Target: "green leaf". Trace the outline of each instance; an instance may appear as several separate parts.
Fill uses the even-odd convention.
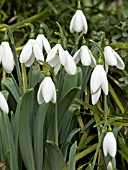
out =
[[[49,104],[44,103],[39,107],[35,120],[36,118],[35,122],[34,131],[34,149],[35,161],[36,169],[41,170],[42,170],[43,161],[44,147],[44,140],[43,140],[44,138],[43,133],[44,127],[44,123],[45,117]]]
[[[32,139],[32,130],[33,132],[32,126],[33,120],[34,102],[34,91],[35,90],[31,89],[27,91],[22,98],[20,109],[19,127],[19,140],[21,152],[22,157],[25,165],[27,169],[28,170],[35,170],[34,155],[33,156]]]
[[[9,90],[9,93],[10,91],[13,96],[14,96],[15,100],[15,101],[19,101],[18,100],[20,96],[20,94],[17,84],[10,78],[6,78],[2,80],[2,89],[5,90]]]
[[[57,145],[52,141],[46,141],[45,154],[47,158],[48,165],[47,166],[48,168],[49,166],[50,170],[62,170],[64,167],[64,159],[61,151],[59,147],[57,147]],[[46,167],[46,165],[44,166]]]
[[[70,150],[69,157],[69,161],[68,170],[75,170],[76,169],[75,166],[76,162],[75,158],[76,150],[77,146],[75,142],[71,147]]]
[[[94,123],[95,119],[93,117],[84,127],[81,132],[85,131],[89,126],[90,128],[90,124],[91,125]]]
[[[8,167],[9,165],[8,169],[13,170],[18,170],[18,165],[16,152],[14,142],[11,126],[8,116],[8,115],[2,112],[0,112],[0,132],[3,151],[3,155],[6,155],[7,157],[8,165],[9,163]],[[7,152],[7,155],[6,154]]]

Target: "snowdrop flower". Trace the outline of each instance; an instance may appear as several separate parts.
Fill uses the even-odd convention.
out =
[[[85,15],[83,13],[81,10],[77,10],[71,20],[70,25],[70,32],[73,33],[75,31],[78,33],[82,31],[86,34],[87,32],[88,27]]]
[[[39,88],[38,91],[37,96],[37,100],[39,104],[42,104],[43,102],[48,103],[51,101],[52,103],[56,103],[56,91],[55,86],[51,78],[52,77],[45,77],[41,83]]]
[[[47,61],[53,68],[54,66],[54,70],[55,74],[57,74],[59,70],[61,65],[63,65],[67,73],[71,75],[75,75],[76,73],[76,65],[72,57],[69,53],[68,51],[64,51],[64,50],[61,45],[62,44],[56,44],[50,51],[47,56],[46,62]]]
[[[92,54],[91,53],[91,52],[86,45],[85,45],[81,46],[81,48],[74,54],[73,58],[77,65],[80,60],[81,60],[81,62],[84,66],[88,66],[95,67],[96,65],[96,61]]]
[[[47,53],[48,55],[48,53],[51,49],[50,43],[49,43],[47,39],[43,34],[39,34],[36,39],[36,41],[41,49],[42,51],[43,47]]]
[[[111,66],[115,66],[119,69],[123,70],[125,66],[123,61],[119,55],[109,46],[106,46],[104,49],[104,53],[106,64]]]
[[[107,166],[107,170],[113,170],[111,161],[110,161]]]
[[[12,51],[8,42],[2,42],[0,48],[0,64],[1,62],[4,69],[7,73],[11,73],[14,67],[15,62],[14,64],[13,54]]]
[[[117,150],[117,145],[115,137],[113,133],[114,132],[107,132],[107,133],[104,138],[103,141],[103,151],[105,156],[107,156],[108,153],[111,157],[113,157],[114,158],[116,154]]]
[[[103,65],[96,65],[96,66],[93,71],[91,75],[90,86],[92,98],[92,104],[95,105],[98,101],[101,93],[101,89],[103,90],[106,95],[108,95],[108,82],[105,70],[104,71]]]
[[[0,92],[0,109],[5,113],[9,113],[9,108],[6,100],[3,94]]]
[[[30,67],[34,62],[35,58],[38,60],[40,60],[44,61],[44,57],[42,51],[38,45],[36,41],[37,40],[31,39],[30,38],[24,47],[20,55],[20,62],[25,64],[26,67]]]

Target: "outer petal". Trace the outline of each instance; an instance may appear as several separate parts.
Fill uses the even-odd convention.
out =
[[[45,79],[43,81],[42,87],[42,91],[43,97],[46,103],[51,102],[49,101],[54,101],[55,102],[56,97],[54,93],[55,92],[54,89],[55,91],[55,86],[51,78],[52,77],[45,77]]]
[[[32,44],[33,40],[29,39],[31,40],[28,40],[28,41],[24,47],[20,55],[20,61],[21,63],[25,63],[26,61],[30,59],[32,52]]]
[[[113,66],[117,65],[117,60],[114,53],[113,54],[113,50],[110,46],[106,46],[104,49],[104,54],[106,63],[109,65]]]
[[[92,55],[90,50],[89,50],[91,57],[91,65],[90,65],[93,69],[96,65],[96,61],[93,55]]]
[[[113,170],[111,161],[110,161],[107,166],[107,170]]]
[[[101,94],[101,89],[99,89],[96,93],[91,95],[92,99],[92,104],[95,105],[98,101]]]
[[[35,40],[33,47],[33,51],[36,59],[39,60],[44,61],[44,57],[42,51],[36,42]],[[42,64],[41,61],[40,64]]]
[[[101,83],[101,87],[105,94],[108,95],[108,82],[107,78],[106,73],[102,65],[100,66],[102,66],[100,70],[101,70],[100,73],[100,77],[102,81]]]
[[[65,56],[65,52],[61,45],[62,44],[57,44],[57,45],[59,52],[59,58],[62,65],[64,66],[66,62]]]
[[[14,67],[14,61],[12,51],[10,47],[8,42],[2,42],[1,46],[2,48],[2,55],[3,53],[2,60],[2,64],[4,68],[7,73],[11,73]]]
[[[70,25],[70,32],[73,33],[74,31],[74,26],[75,18],[75,14],[74,14],[71,20]]]
[[[75,14],[74,25],[74,30],[79,33],[79,32],[83,31],[83,21],[82,14],[83,14],[81,10],[77,10]]]
[[[37,44],[38,42],[38,45],[42,51],[43,48],[43,44],[42,42],[43,36],[43,34],[38,34],[37,38],[36,39]]]
[[[5,113],[9,113],[9,110],[7,102],[5,98],[1,92],[0,93],[0,106],[1,110]]]
[[[59,57],[57,53],[55,56],[49,63],[52,67],[54,67],[59,63],[60,63]]]
[[[80,60],[80,49],[77,51],[76,52],[73,56],[73,58],[76,64],[78,64]]]
[[[87,66],[91,65],[91,55],[87,46],[85,45],[81,47],[80,51],[81,61],[83,65]]]
[[[91,94],[95,94],[101,87],[101,84],[102,80],[100,76],[101,72],[101,67],[104,67],[101,65],[96,65],[96,66],[93,71],[91,75],[90,85],[91,93]]]
[[[83,30],[86,35],[88,28],[88,27],[86,18],[84,14],[83,13],[82,11],[81,17],[83,22]]]
[[[122,59],[118,54],[119,53],[116,53],[113,49],[113,52],[115,55],[117,59],[117,62],[116,67],[122,70],[124,70],[125,66],[125,65]]]
[[[69,75],[75,75],[76,73],[76,65],[72,57],[67,50],[66,52],[65,50],[65,57],[66,61],[64,67],[66,71]]]
[[[115,157],[117,150],[117,145],[116,140],[112,132],[107,132],[107,133],[104,138],[103,143],[103,151],[105,156],[107,156],[108,153],[111,157]]]
[[[50,43],[49,42],[45,36],[43,34],[43,44],[45,49],[47,53],[48,54],[51,49]]]
[[[42,81],[39,87],[37,94],[37,100],[39,104],[41,104],[45,101],[44,100],[42,92],[42,87],[43,81]]]
[[[56,56],[57,50],[57,46],[55,45],[49,52],[47,56],[46,61],[48,62],[52,61],[55,56]]]
[[[30,58],[28,58],[30,59],[26,61],[25,64],[26,67],[29,67],[34,63],[35,57],[34,53],[32,51],[32,54]]]
[[[56,76],[57,74],[60,69],[61,63],[60,62],[54,67],[54,72]]]

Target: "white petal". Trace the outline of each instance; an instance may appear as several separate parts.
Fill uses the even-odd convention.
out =
[[[91,65],[90,65],[93,69],[96,65],[96,60],[93,55],[92,55],[90,50],[89,50],[91,57]]]
[[[81,61],[83,65],[87,66],[91,65],[91,57],[88,47],[85,45],[81,47],[80,51]]]
[[[51,49],[50,43],[49,42],[45,36],[43,34],[43,45],[45,49],[45,50],[47,53],[48,54]]]
[[[101,87],[101,84],[102,80],[100,76],[101,68],[102,67],[104,66],[100,65],[96,65],[96,66],[93,71],[91,75],[90,85],[91,93],[91,94],[95,94]]]
[[[117,60],[114,53],[113,54],[113,50],[110,46],[106,46],[104,49],[104,54],[106,63],[111,66],[113,66],[117,65]]]
[[[3,94],[0,92],[0,106],[1,110],[5,113],[9,113],[9,110],[7,102]]]
[[[48,63],[53,67],[54,67],[59,63],[60,63],[59,57],[57,53],[54,58],[52,58],[54,59],[49,62]]]
[[[54,95],[55,90],[54,92],[55,86],[51,78],[52,77],[45,77],[45,79],[43,81],[42,87],[42,91],[43,97],[46,103],[51,102],[49,101],[54,101],[55,99],[55,93]]]
[[[36,43],[37,41],[39,48],[40,46],[41,51],[43,48],[42,38],[43,40],[42,36],[44,36],[42,34],[38,34],[37,38],[36,39]]]
[[[20,55],[20,62],[23,63],[25,63],[28,59],[29,61],[30,56],[31,58],[32,50],[32,43],[33,41],[31,39],[29,40],[28,41],[24,47]]]
[[[73,56],[73,58],[76,64],[78,64],[80,60],[80,49],[77,51],[76,52]]]
[[[100,74],[100,77],[102,81],[101,83],[101,87],[105,94],[108,95],[108,82],[105,70],[104,70],[103,66],[102,66]]]
[[[64,66],[66,61],[65,56],[65,52],[61,45],[62,44],[58,44],[59,56],[60,61],[63,66]]]
[[[57,46],[55,45],[49,52],[47,56],[47,57],[46,61],[49,62],[52,60],[54,60],[52,59],[56,56],[57,50]]]
[[[117,150],[117,145],[116,140],[113,133],[111,132],[107,132],[107,133],[104,138],[103,143],[103,151],[105,156],[107,156],[108,153],[111,157],[115,157]]]
[[[118,54],[119,53],[116,53],[113,49],[113,52],[115,55],[117,59],[117,62],[116,67],[122,70],[124,70],[125,66],[125,65],[122,59]]]
[[[75,14],[74,25],[74,30],[79,33],[79,32],[83,31],[83,24],[82,11],[81,10],[77,10]]]
[[[83,26],[83,30],[86,35],[88,28],[88,27],[86,18],[84,14],[83,13],[82,11],[81,18],[82,16]]]
[[[74,14],[71,20],[70,25],[70,32],[73,33],[74,31],[74,26],[75,18],[75,14]]]
[[[60,62],[54,67],[54,72],[56,76],[57,74],[60,69],[61,63]]]
[[[76,65],[72,57],[67,50],[66,52],[65,50],[65,57],[66,61],[64,67],[66,71],[69,75],[75,75],[76,73]]]
[[[42,51],[36,42],[35,42],[33,46],[33,50],[36,60],[44,61],[44,57]],[[43,64],[41,61],[40,64]]]
[[[110,161],[107,166],[107,170],[113,170],[111,161]]]
[[[101,89],[99,89],[96,93],[91,95],[92,100],[92,104],[95,105],[98,101],[101,94]]]
[[[41,104],[45,101],[44,100],[42,93],[42,86],[43,80],[39,87],[37,94],[37,100],[39,104]]]
[[[32,51],[31,58],[30,56],[29,60],[26,61],[25,64],[26,67],[29,67],[34,63],[35,57],[34,53]]]
[[[2,64],[4,68],[7,73],[11,73],[14,67],[14,62],[13,55],[12,51],[8,42],[2,42],[1,46],[2,48],[2,55],[3,53],[2,60]]]

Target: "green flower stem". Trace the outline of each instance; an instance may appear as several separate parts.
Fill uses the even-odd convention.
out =
[[[104,93],[104,127],[107,123],[107,119],[108,111],[107,101],[107,97]],[[107,132],[107,128],[106,126],[105,132]]]
[[[57,106],[57,101],[55,104],[55,142],[58,147],[58,119]]]
[[[22,79],[20,68],[17,55],[16,49],[14,41],[13,34],[11,29],[8,25],[4,24],[1,24],[0,27],[4,27],[8,30],[8,34],[11,42],[12,51],[14,56],[15,65],[18,78],[20,90],[21,92],[21,94],[23,94],[23,90]]]
[[[27,90],[27,81],[26,68],[24,64],[21,64],[22,74],[22,80],[23,84],[24,94]]]

